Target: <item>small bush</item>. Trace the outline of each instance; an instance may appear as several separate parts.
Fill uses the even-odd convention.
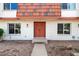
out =
[[[4,30],[0,28],[0,38],[3,36]]]

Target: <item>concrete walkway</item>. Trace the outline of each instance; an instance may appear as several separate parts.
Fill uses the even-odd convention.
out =
[[[45,44],[35,44],[32,52],[31,56],[47,56],[47,52],[46,49]]]

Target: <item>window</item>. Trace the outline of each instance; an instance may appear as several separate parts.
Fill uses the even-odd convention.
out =
[[[63,8],[61,9],[67,9],[67,3],[62,3],[61,7]]]
[[[58,34],[63,34],[63,24],[58,24]]]
[[[9,34],[20,34],[21,32],[21,25],[19,24],[9,24]]]
[[[4,3],[4,10],[16,10],[18,8],[18,4],[16,3]]]
[[[64,23],[59,23],[58,26],[57,33],[60,34],[70,34],[70,24],[69,23],[63,24]]]
[[[9,10],[10,8],[10,3],[4,3],[4,10]]]
[[[62,3],[61,6],[62,9],[73,10],[77,9],[76,8],[76,4],[74,3]]]
[[[11,8],[12,10],[16,10],[18,7],[17,3],[11,3]]]

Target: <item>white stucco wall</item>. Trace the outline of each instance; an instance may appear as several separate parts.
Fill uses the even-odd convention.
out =
[[[45,21],[46,23],[46,38],[49,40],[79,40],[79,27],[78,26],[79,22],[65,21]],[[5,32],[4,36],[4,40],[32,40],[34,37],[34,23],[33,25],[34,21],[21,21],[17,20],[19,21],[7,21],[3,22],[5,21],[0,21],[0,28],[3,28]],[[71,34],[70,35],[62,34],[63,35],[57,34],[57,24],[59,23],[71,23]],[[12,35],[8,34],[8,28],[7,24],[9,23],[21,23],[21,34],[17,35]],[[75,36],[75,39],[72,39],[72,36]],[[28,23],[28,28],[27,26]]]
[[[17,10],[4,10],[3,7],[4,9],[3,3],[0,3],[0,17],[7,18],[15,18],[16,16]]]
[[[72,11],[68,10],[61,10],[61,17],[77,17],[78,15],[77,16],[77,11],[75,10]]]
[[[61,12],[61,16],[64,17],[79,17],[79,3],[76,3],[76,9],[74,10],[63,10],[62,8]]]
[[[6,11],[2,11],[2,15],[0,15],[4,18],[16,18],[16,15],[17,11],[15,10],[10,11],[12,10],[4,10]]]
[[[79,38],[79,29],[78,25],[79,23],[78,22],[74,22],[70,21],[72,22],[68,21],[47,21],[46,26],[47,26],[46,29],[46,38],[48,38],[50,40],[79,40],[78,36]],[[57,23],[71,23],[71,32],[70,30],[71,34],[70,35],[62,34],[63,35],[57,34]],[[75,39],[72,39],[72,36],[75,36]]]
[[[79,22],[67,21],[46,21],[46,38],[50,40],[78,40],[79,38],[79,27],[78,26]],[[17,20],[19,21],[0,21],[0,28],[3,28],[5,32],[4,37],[5,40],[32,40],[34,37],[34,25],[33,22],[35,21],[31,21],[27,20],[29,21],[23,21],[25,20],[21,21]],[[57,34],[57,23],[61,23],[59,22],[64,23],[71,23],[71,34],[69,35],[61,35]],[[8,34],[8,25],[7,24],[9,23],[21,23],[21,34],[19,35],[12,35]],[[3,9],[3,5],[4,4],[0,3],[0,17],[7,18],[12,18],[16,17],[16,10],[8,11],[9,10],[4,11]],[[79,4],[77,4],[77,9],[73,11],[65,10],[61,10],[61,16],[64,17],[75,17],[79,16]],[[72,36],[75,36],[75,39],[72,39]],[[27,26],[28,23],[28,28]]]
[[[0,17],[2,17],[2,13],[3,7],[3,3],[0,3]]]
[[[75,4],[78,6],[76,6],[77,8],[77,15],[79,18],[79,3]]]
[[[6,22],[2,21],[4,22],[0,21],[0,28],[3,28],[5,32],[4,35],[4,40],[31,40],[33,37],[33,21],[4,21]],[[17,35],[18,34],[14,35],[8,34],[8,23],[21,23],[21,34]],[[27,26],[28,23],[28,28]]]

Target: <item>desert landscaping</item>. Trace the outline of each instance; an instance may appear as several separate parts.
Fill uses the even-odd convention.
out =
[[[25,41],[20,40],[22,41],[18,40],[20,41],[16,40],[12,40],[4,41],[4,40],[0,42],[0,56],[31,56],[31,54],[33,50],[34,44],[33,45],[32,41],[28,40],[30,41],[25,40]],[[59,41],[55,40],[57,41],[53,40],[49,40],[48,42],[49,43],[45,45],[47,51],[47,55],[50,56],[75,56],[74,53],[79,53],[79,41],[72,41],[74,40],[70,41],[65,40],[67,41],[61,40],[62,41],[57,40]],[[37,44],[41,44],[41,43],[35,43]],[[45,43],[42,43],[42,45],[43,44]]]
[[[33,48],[33,45],[31,41],[3,41],[1,42],[0,43],[0,56],[30,56]]]
[[[52,40],[48,41],[48,45],[47,43],[46,47],[48,55],[49,56],[74,56],[75,53],[79,53],[79,41],[72,41],[74,40],[70,41],[65,41],[63,40],[59,41],[55,40],[57,41],[50,41]]]

